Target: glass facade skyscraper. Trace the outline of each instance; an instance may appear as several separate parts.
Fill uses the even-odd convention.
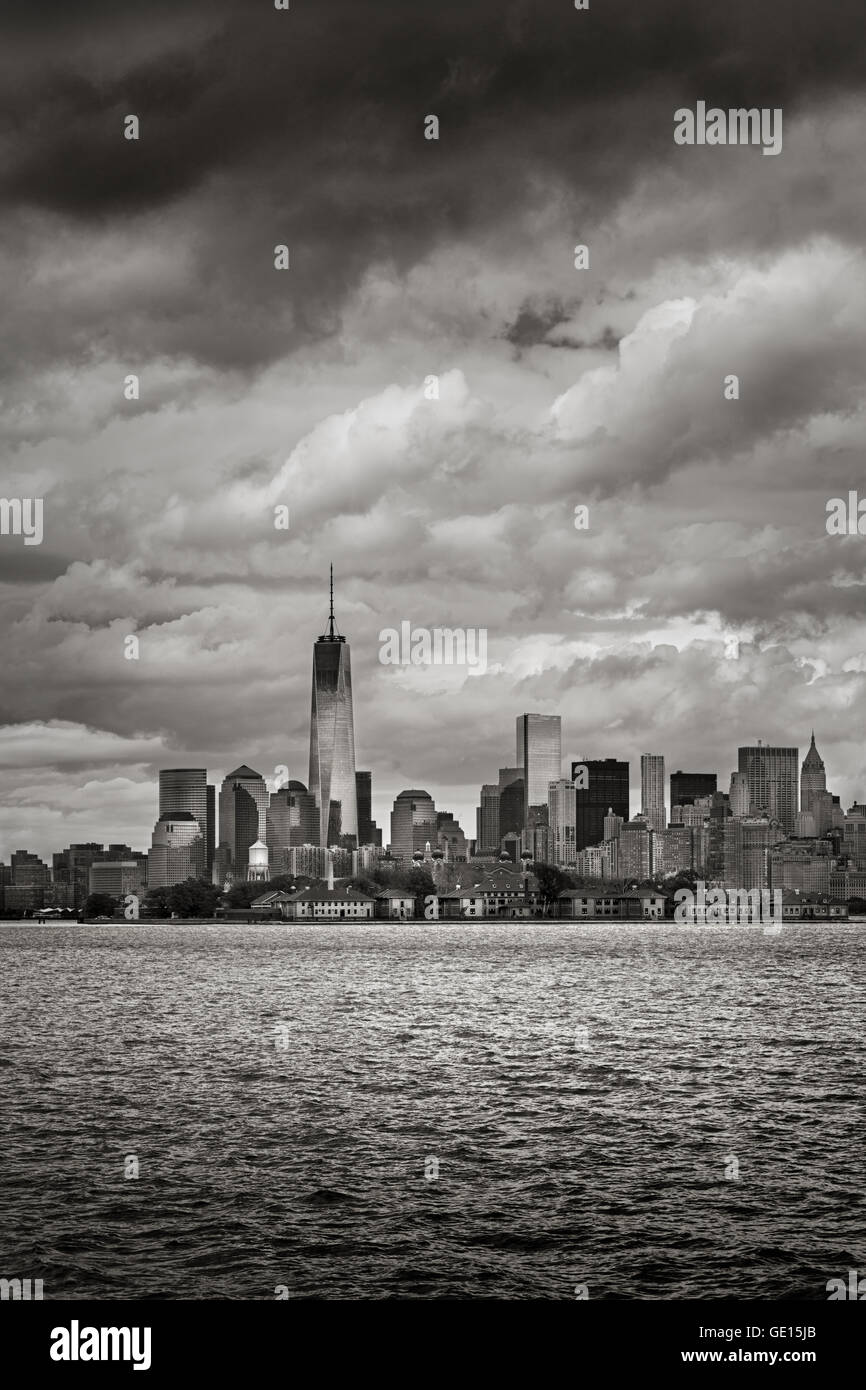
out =
[[[522,769],[524,784],[524,827],[529,825],[529,806],[547,806],[549,783],[560,780],[562,771],[561,734],[561,717],[557,715],[529,714],[519,715],[516,720],[516,765]]]
[[[212,868],[215,836],[214,815],[214,788],[207,785],[207,771],[203,768],[173,768],[159,770],[159,813],[189,812],[196,818],[201,829],[205,847],[205,873],[209,878]]]
[[[605,837],[604,822],[609,810],[625,822],[629,821],[629,762],[609,758],[592,760],[586,759],[571,764],[571,777],[574,782],[577,767],[585,766],[587,770],[587,785],[576,787],[576,850],[601,844]]]
[[[670,793],[671,807],[678,805],[694,804],[696,799],[712,795],[717,789],[717,775],[713,773],[693,773],[678,771],[670,774]]]
[[[345,638],[335,632],[332,566],[331,571],[331,600],[328,632],[320,636],[314,644],[312,685],[309,776],[309,791],[314,796],[319,810],[320,842],[322,846],[336,845],[346,835],[357,845],[358,825],[350,650]]]
[[[221,786],[219,800],[219,846],[227,855],[231,873],[237,877],[246,879],[249,847],[258,840],[267,841],[267,827],[268,791],[263,777],[244,764],[226,776]]]

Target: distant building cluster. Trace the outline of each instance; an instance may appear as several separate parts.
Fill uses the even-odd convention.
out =
[[[742,746],[727,792],[718,790],[715,772],[672,772],[668,815],[663,754],[641,754],[641,805],[631,816],[629,762],[613,758],[571,760],[571,776],[563,777],[561,717],[527,712],[516,717],[515,761],[480,789],[474,840],[468,840],[451,812],[438,809],[426,789],[402,790],[392,804],[389,846],[372,817],[372,773],[355,769],[350,645],[335,629],[332,571],[329,628],[314,642],[308,782],[287,779],[270,790],[262,774],[242,763],[214,786],[203,768],[168,768],[159,772],[159,802],[149,852],[138,852],[123,844],[74,844],[54,854],[51,867],[26,850],[17,850],[0,870],[0,910],[22,916],[45,909],[79,909],[93,893],[116,900],[200,878],[225,890],[241,881],[263,884],[281,876],[327,881],[417,866],[427,871],[437,890],[436,916],[494,916],[488,897],[513,874],[500,904],[519,915],[534,912],[529,866],[548,863],[598,887],[598,891],[559,901],[557,915],[659,915],[641,899],[616,907],[604,884],[648,886],[685,873],[736,890],[776,889],[833,903],[866,897],[866,805],[854,804],[846,813],[827,788],[824,764],[813,740],[801,768],[797,747]],[[298,917],[413,915],[396,887],[368,901],[364,894],[318,897],[310,891],[275,896],[268,906],[280,915]]]

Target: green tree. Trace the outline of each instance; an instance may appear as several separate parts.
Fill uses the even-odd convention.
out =
[[[169,910],[181,917],[214,917],[216,907],[222,896],[220,888],[204,879],[197,879],[191,877],[176,885],[172,885],[168,892],[167,898]]]
[[[84,916],[91,918],[102,915],[113,916],[117,910],[117,901],[113,896],[103,893],[94,893],[89,895],[84,906]]]
[[[240,882],[233,884],[227,896],[227,905],[236,908],[248,908],[255,901],[266,893],[273,891],[292,892],[297,891],[311,880],[302,876],[298,878],[291,875],[278,875],[266,882]]]
[[[171,891],[169,887],[160,886],[151,888],[147,891],[142,908],[142,915],[153,917],[170,917],[169,895]]]
[[[537,881],[543,910],[548,915],[552,913],[554,904],[562,892],[572,887],[572,880],[569,874],[556,866],[544,863],[537,863],[533,865],[532,871]]]
[[[404,888],[415,897],[415,916],[423,919],[426,897],[436,894],[436,888],[432,876],[428,870],[413,866],[412,870],[404,871],[405,882],[402,884],[396,883],[392,886]]]

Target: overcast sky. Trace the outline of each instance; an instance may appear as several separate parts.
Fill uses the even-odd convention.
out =
[[[312,642],[326,625],[328,564],[335,563],[338,625],[352,644],[357,767],[373,769],[374,812],[388,839],[391,801],[403,787],[424,787],[473,834],[479,785],[513,762],[517,713],[561,713],[564,757],[629,757],[637,811],[640,752],[663,752],[667,769],[717,770],[725,790],[741,742],[807,746],[813,724],[834,793],[865,799],[866,538],[826,535],[826,501],[865,486],[863,372],[866,353],[863,6],[856,0],[738,0],[724,5],[604,0],[579,13],[565,0],[376,0],[294,0],[288,13],[251,0],[40,3],[6,19],[0,57],[1,496],[44,498],[44,543],[0,536],[0,857],[92,839],[149,847],[159,766],[206,765],[214,781],[241,762],[307,780]],[[487,673],[380,665],[378,632],[401,622],[488,630]],[[783,152],[674,144],[674,110],[697,103],[783,109]],[[123,399],[126,374],[140,375],[141,400]],[[275,244],[290,246],[291,269],[274,270]],[[140,117],[139,142],[122,138],[127,114]],[[723,398],[727,374],[740,376],[740,400]],[[575,505],[589,505],[589,530],[574,530]],[[290,506],[290,530],[274,529],[276,505]],[[439,116],[440,140],[424,140],[426,115]],[[574,269],[575,244],[589,246],[589,269]],[[140,660],[124,659],[126,635],[139,636]],[[424,398],[428,375],[440,377],[439,401]]]

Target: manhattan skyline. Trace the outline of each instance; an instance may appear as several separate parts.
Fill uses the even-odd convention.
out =
[[[71,7],[16,18],[3,53],[15,136],[3,184],[5,327],[2,495],[44,499],[42,543],[0,536],[0,844],[43,847],[111,825],[138,842],[152,820],[152,784],[161,766],[289,768],[307,782],[310,635],[322,631],[322,577],[336,560],[342,629],[351,635],[358,765],[373,769],[376,819],[404,787],[427,787],[471,829],[478,787],[509,759],[514,720],[522,711],[562,714],[569,758],[665,754],[668,766],[729,770],[730,751],[743,742],[801,745],[814,724],[843,803],[866,786],[866,644],[863,536],[826,533],[827,501],[862,487],[866,272],[862,249],[862,59],[838,16],[800,4],[793,48],[787,8],[760,24],[744,2],[699,12],[672,27],[665,8],[550,5],[379,7],[374,21],[348,2],[327,7],[344,47],[323,44],[316,8],[177,3],[169,11]],[[377,633],[403,623],[487,630],[486,673],[380,666]],[[772,159],[756,148],[676,145],[673,113],[701,102],[784,110],[784,150]],[[141,118],[139,142],[123,139],[127,111]],[[292,267],[275,270],[274,246],[287,243]],[[423,138],[429,111],[441,122],[438,142]],[[726,374],[739,376],[739,400],[723,397]],[[289,529],[274,529],[275,507],[289,508]],[[140,641],[139,660],[124,659],[127,636]],[[575,507],[588,507],[587,529],[574,528]]]

